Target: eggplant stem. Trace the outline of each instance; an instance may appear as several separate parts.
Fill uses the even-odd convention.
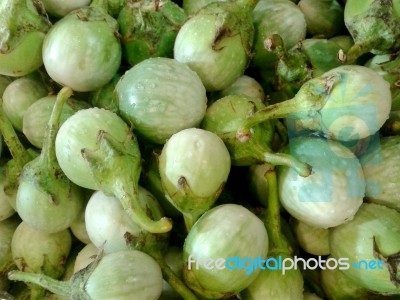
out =
[[[126,140],[122,143],[106,132],[101,129],[98,133],[98,142],[99,148],[95,150],[90,150],[86,148],[82,149],[81,153],[96,184],[98,190],[102,190],[104,193],[114,195],[120,202],[125,211],[132,220],[134,222],[142,228],[152,233],[164,233],[172,230],[172,223],[169,219],[164,217],[159,220],[152,220],[141,207],[138,195],[139,185],[139,180],[141,173],[141,157],[138,143],[134,135],[128,134]]]
[[[278,120],[274,123],[276,132],[277,133],[280,139],[282,144],[285,145],[288,143],[288,131],[287,127],[286,127]]]
[[[190,300],[197,300],[198,298],[175,273],[168,265],[165,261],[164,257],[163,257],[159,251],[155,251],[155,253],[148,253],[157,261],[161,268],[164,280],[166,280],[171,287],[183,298],[181,299]]]
[[[283,153],[273,153],[265,152],[263,155],[264,161],[273,165],[281,165],[290,167],[295,169],[296,172],[301,176],[306,177],[310,175],[311,173],[311,166],[305,163],[303,163],[291,156],[291,155]]]
[[[277,34],[272,34],[272,35],[264,40],[264,46],[267,51],[275,53],[279,59],[286,61],[288,54],[284,46],[284,44],[283,40],[281,36]]]
[[[42,287],[38,285],[32,284],[27,285],[30,287],[30,300],[42,300],[43,298],[46,294],[46,290]]]
[[[59,92],[56,99],[51,115],[46,128],[47,130],[45,138],[43,142],[42,149],[40,156],[41,162],[45,164],[49,167],[57,161],[56,157],[55,148],[55,141],[57,133],[59,128],[60,118],[64,104],[71,97],[73,92],[71,88],[67,87],[63,87]]]
[[[396,134],[400,133],[400,121],[394,121],[392,125],[391,126],[391,132]]]
[[[204,212],[198,213],[191,213],[183,212],[183,216],[185,224],[185,225],[187,232],[189,232],[195,223],[201,215]]]
[[[108,2],[105,0],[92,0],[89,6],[92,7],[99,7],[107,10],[108,8]]]
[[[170,219],[166,217],[164,217],[158,220],[152,220],[145,212],[141,206],[139,201],[138,194],[138,188],[133,187],[133,183],[128,184],[123,184],[121,180],[116,180],[114,187],[114,194],[119,200],[125,211],[129,216],[132,220],[145,230],[152,233],[164,233],[169,232],[172,228],[172,223]],[[131,192],[127,192],[126,186],[131,186]]]
[[[242,125],[242,128],[237,131],[244,132],[249,131],[253,127],[259,124],[268,120],[273,119],[284,118],[289,114],[298,112],[299,110],[298,100],[295,98],[291,98],[293,99],[288,100],[268,106],[258,111],[244,121]]]
[[[31,283],[39,286],[53,293],[63,297],[69,298],[71,293],[70,292],[71,290],[68,281],[60,281],[52,278],[44,274],[40,273],[31,273],[20,271],[10,271],[8,275],[9,280],[26,282],[27,283]]]
[[[11,154],[11,155],[16,163],[22,171],[23,166],[31,160],[30,156],[28,152],[25,148],[20,141],[16,132],[8,118],[5,113],[2,107],[2,98],[0,98],[0,131],[3,137],[5,143]]]
[[[266,222],[265,222],[269,238],[270,244],[270,248],[269,253],[278,254],[278,253],[283,254],[291,255],[291,248],[288,243],[286,239],[283,235],[281,230],[280,211],[280,203],[278,195],[278,190],[277,177],[275,169],[270,169],[264,175],[266,179],[268,186],[268,206],[266,214]]]
[[[295,96],[292,98],[282,102],[267,106],[262,109],[257,111],[244,120],[237,132],[237,135],[244,135],[249,134],[251,128],[268,120],[283,118],[297,118],[299,113],[305,114],[306,117],[315,115],[320,110],[323,108],[327,101],[330,93],[335,83],[341,80],[341,73],[334,73],[326,76],[316,77],[305,82]]]
[[[370,51],[372,48],[368,45],[363,44],[359,43],[355,43],[341,59],[343,63],[350,64],[354,64],[355,61],[362,55]]]
[[[237,0],[237,5],[238,5],[243,8],[247,10],[252,11],[255,7],[259,1],[260,0]]]

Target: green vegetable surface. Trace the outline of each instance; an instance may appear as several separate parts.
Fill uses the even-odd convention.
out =
[[[0,300],[193,300],[400,299],[400,0],[0,0]]]

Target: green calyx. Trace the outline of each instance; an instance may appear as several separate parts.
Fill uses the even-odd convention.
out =
[[[13,209],[16,210],[16,195],[18,190],[19,182],[19,176],[21,172],[23,167],[21,167],[15,159],[11,159],[6,163],[5,168],[4,175],[5,173],[4,193],[7,195],[7,200]]]
[[[281,36],[277,34],[272,34],[271,36],[264,40],[264,46],[267,51],[276,55],[277,59],[275,69],[276,76],[271,76],[272,85],[275,86],[277,90],[283,89],[285,85],[287,85],[291,83],[300,87],[306,80],[311,79],[311,68],[309,65],[309,58],[303,49],[301,44],[294,47],[288,50],[285,47],[284,42]]]
[[[338,67],[343,64],[338,58],[338,53],[341,48],[333,41],[326,39],[309,38],[302,41],[293,47],[289,49],[285,47],[283,39],[279,34],[273,34],[264,40],[264,45],[266,52],[273,54],[276,58],[274,69],[269,71],[265,70],[261,71],[261,75],[272,91],[268,94],[279,93],[285,93],[286,97],[284,96],[282,101],[294,96],[305,82],[311,79],[322,75],[326,72],[336,67]],[[276,100],[273,95],[272,102],[281,102]]]
[[[99,5],[92,5],[90,6],[86,6],[74,11],[74,12],[69,14],[62,19],[65,20],[71,20],[75,19],[79,20],[83,22],[105,22],[108,26],[114,33],[118,37],[118,23],[113,17],[109,15],[107,11],[103,6]]]
[[[234,295],[234,293],[229,293],[229,294],[221,292],[215,291],[210,291],[201,286],[201,285],[197,280],[195,275],[192,270],[190,270],[185,266],[183,270],[183,274],[185,283],[187,284],[189,288],[195,292],[197,294],[206,299],[220,299],[225,297],[228,298]]]
[[[143,252],[127,250],[106,254],[102,251],[96,255],[95,259],[86,267],[76,272],[66,281],[57,280],[43,274],[18,271],[12,271],[8,273],[8,279],[15,281],[20,281],[41,287],[60,297],[68,299],[93,300],[94,299],[106,299],[111,295],[116,298],[123,299],[129,299],[132,295],[140,297],[137,299],[157,299],[155,291],[147,292],[142,290],[148,290],[150,286],[143,287],[144,282],[137,282],[137,278],[133,277],[138,269],[144,268],[143,275],[151,276],[145,273],[154,271],[152,275],[157,275],[156,279],[153,283],[159,284],[150,288],[158,289],[161,294],[162,284],[161,274],[157,271],[161,269],[163,277],[177,290],[182,299],[193,300],[197,300],[197,298],[182,282],[167,265],[163,257],[159,256],[153,256],[153,258]],[[110,289],[115,292],[105,291],[109,294],[106,296],[95,291],[93,287],[99,287],[104,281],[108,274],[103,273],[109,271],[110,267],[122,272],[119,274],[113,274],[112,284],[108,284],[104,289]],[[140,289],[139,296],[134,292]],[[134,269],[132,274],[132,264]],[[152,269],[148,270],[149,265]]]
[[[264,72],[268,71],[273,72],[276,62],[278,58],[274,52],[266,51],[264,43],[267,38],[274,34],[277,34],[281,36],[287,49],[294,47],[298,43],[306,37],[307,25],[303,14],[298,5],[297,5],[290,1],[283,0],[260,0],[252,12],[252,18],[255,29],[255,35],[253,48],[254,54],[252,58],[251,65],[256,68]]]
[[[214,40],[212,46],[213,50],[218,51],[224,46],[224,40],[239,34],[241,38],[242,45],[249,59],[251,58],[251,51],[254,38],[254,28],[251,16],[251,10],[245,9],[240,5],[234,2],[214,2],[199,10],[196,16],[207,15],[217,16],[215,24],[216,28]]]
[[[32,227],[36,228],[45,232],[54,232],[68,228],[73,221],[77,219],[79,215],[79,211],[84,208],[84,202],[83,193],[81,189],[70,181],[62,172],[59,166],[54,165],[49,167],[43,165],[40,157],[37,157],[26,165],[19,177],[19,186],[16,197],[16,207],[22,218],[28,217],[27,223],[31,223]],[[52,214],[44,213],[46,209],[54,210]],[[59,214],[58,218],[56,214]]]
[[[245,96],[229,95],[214,102],[208,109],[202,124],[202,128],[218,134],[224,142],[231,156],[232,164],[239,166],[246,166],[254,164],[267,162],[273,165],[287,165],[295,168],[298,172],[304,176],[308,176],[310,172],[309,166],[305,165],[286,154],[282,153],[274,153],[271,149],[274,136],[275,126],[275,121],[264,120],[259,122],[255,122],[247,125],[248,122],[260,112],[268,109],[259,98],[249,98]]]
[[[128,135],[126,140],[122,143],[115,140],[111,135],[101,130],[98,134],[98,149],[92,150],[86,149],[82,149],[81,153],[87,164],[90,170],[91,174],[99,189],[106,193],[115,195],[120,201],[126,212],[139,226],[148,231],[154,233],[164,233],[170,231],[172,227],[171,221],[164,217],[156,221],[149,218],[140,205],[138,197],[138,184],[141,171],[141,156],[138,143],[136,139],[133,135]],[[115,176],[110,176],[110,174],[115,174]]]
[[[204,7],[212,3],[217,2],[228,2],[230,1],[228,0],[183,0],[183,5],[182,3],[183,8],[188,15],[192,15],[194,14]],[[254,9],[259,0],[234,0],[229,2],[235,2],[236,4],[244,9],[249,10],[249,11]]]
[[[208,92],[214,92],[225,89],[236,81],[243,74],[251,59],[252,53],[251,54],[254,35],[254,27],[252,21],[251,13],[234,2],[213,2],[199,10],[195,15],[190,16],[180,29],[176,38],[174,46],[174,58],[180,62],[186,63],[190,68],[198,74],[202,81],[204,86]]]
[[[358,0],[352,0],[346,2],[345,11],[345,25],[354,39],[355,43],[343,57],[343,61],[349,64],[354,63],[358,57],[368,52],[372,52],[378,54],[392,53],[398,50],[400,46],[400,17],[399,13],[400,9],[395,1],[391,0],[362,1]]]
[[[45,35],[50,28],[51,25],[45,14],[44,8],[37,1],[15,0],[3,0],[0,5],[0,74],[10,76],[22,76],[30,73],[39,68],[42,64],[42,56],[41,49]],[[25,61],[21,69],[21,61]]]
[[[107,11],[107,13],[111,16],[115,18],[118,17],[119,14],[125,4],[125,0],[91,0],[89,7],[97,7],[102,8]]]
[[[144,169],[141,176],[141,182],[140,184],[153,194],[156,198],[161,206],[166,215],[172,217],[180,217],[181,215],[180,211],[168,200],[165,194],[164,189],[162,185],[160,174],[158,167],[158,161],[159,153],[153,152],[144,157]],[[143,156],[143,149],[142,154]]]
[[[389,271],[391,283],[398,288],[400,287],[400,277],[399,273],[400,257],[400,252],[395,253],[387,256],[383,255],[379,247],[375,236],[373,236],[373,251],[374,257],[378,258],[381,261],[386,265]]]
[[[172,196],[166,195],[167,199],[183,214],[187,230],[189,231],[192,226],[203,213],[211,208],[221,193],[225,185],[225,182],[221,183],[220,187],[218,189],[214,194],[207,197],[202,197],[193,193],[185,177],[181,177],[178,182],[177,188],[173,183],[168,182],[164,182],[164,184],[172,185],[171,187],[176,188],[176,192]]]
[[[39,5],[36,1],[16,0],[3,0],[0,6],[0,21],[1,27],[0,53],[7,53],[15,48],[15,45],[18,45],[20,40],[28,33],[33,32],[39,32],[46,33],[49,29],[51,25],[48,19],[45,18],[44,12],[44,8]]]
[[[19,178],[19,186],[16,198],[16,203],[17,209],[22,219],[33,228],[45,232],[52,233],[67,229],[78,216],[80,212],[84,207],[83,190],[69,180],[62,171],[57,161],[55,151],[55,140],[58,129],[63,106],[72,94],[72,90],[65,86],[58,94],[50,119],[47,126],[47,133],[45,138],[40,156],[27,163],[23,168]]]
[[[77,272],[67,281],[63,281],[52,278],[52,277],[42,273],[33,273],[21,271],[12,271],[8,273],[8,279],[16,281],[22,281],[29,284],[33,284],[41,287],[48,290],[53,293],[59,296],[68,298],[73,299],[92,300],[92,299],[85,290],[87,281],[94,271],[98,265],[100,261],[103,256],[103,253],[98,254],[95,259],[95,260],[85,268]]]
[[[229,153],[223,141],[215,134],[206,130],[195,128],[190,128],[181,131],[172,136],[164,146],[158,163],[161,178],[161,182],[168,200],[183,214],[188,232],[192,226],[201,215],[212,207],[221,193],[226,182],[231,168],[231,161]]]
[[[96,268],[103,257],[105,253],[101,252],[95,257],[97,258],[85,268],[75,273],[68,282],[68,286],[63,282],[59,282],[54,286],[58,288],[58,290],[56,290],[58,295],[70,297],[72,299],[92,300],[92,297],[87,293],[86,289],[86,285],[88,280]]]
[[[279,103],[265,107],[248,116],[237,133],[239,135],[249,135],[251,127],[268,120],[289,117],[289,118],[293,117],[298,118],[299,116],[307,118],[312,118],[318,111],[322,109],[327,102],[330,92],[334,85],[336,83],[340,81],[340,73],[333,73],[326,76],[322,76],[309,80],[302,85],[300,89],[294,97],[281,103]]]
[[[132,135],[129,135],[123,143],[116,141],[111,135],[104,131],[98,131],[98,149],[92,150],[85,148],[81,150],[82,155],[89,167],[93,178],[97,185],[97,189],[103,191],[108,194],[113,194],[114,185],[121,180],[117,174],[116,178],[108,176],[111,170],[125,170],[132,182],[132,184],[136,183],[141,170],[140,161],[140,153],[136,138]],[[106,159],[110,157],[113,159]]]
[[[214,102],[208,109],[202,123],[202,128],[215,133],[221,137],[230,152],[232,163],[233,165],[244,166],[262,162],[263,161],[262,154],[262,149],[269,149],[271,143],[273,138],[273,124],[270,122],[261,123],[253,127],[250,135],[238,135],[237,131],[246,118],[252,115],[257,111],[265,107],[261,100],[257,98],[252,99],[245,96],[232,95],[228,95]]]
[[[42,47],[45,34],[41,32],[30,32],[20,39],[13,49],[5,53],[4,54],[0,52],[0,74],[14,77],[19,76],[23,76],[31,73],[39,68],[43,64],[42,55]],[[21,69],[21,61],[26,61]]]
[[[129,1],[121,11],[118,17],[118,21],[120,28],[122,42],[124,49],[124,56],[130,65],[134,65],[150,57],[173,57],[173,52],[174,42],[178,31],[186,19],[186,15],[182,8],[170,0],[164,1],[159,1],[147,0],[145,1]]]

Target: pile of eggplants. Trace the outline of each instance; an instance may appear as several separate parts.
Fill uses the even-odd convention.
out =
[[[0,300],[66,300],[242,299],[246,300],[285,299],[399,299],[400,290],[400,0],[175,0],[2,0],[0,4]]]

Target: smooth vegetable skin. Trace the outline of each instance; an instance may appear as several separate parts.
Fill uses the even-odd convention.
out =
[[[400,210],[400,189],[398,183],[398,179],[400,175],[400,168],[398,164],[400,144],[400,136],[394,136],[384,137],[380,139],[380,143],[374,143],[371,145],[370,150],[360,157],[360,161],[362,165],[364,174],[366,181],[366,199],[371,202],[388,206],[397,210]]]
[[[314,255],[318,255],[322,256],[329,255],[330,251],[329,242],[329,229],[311,226],[293,218],[290,221],[291,226],[294,233],[297,241],[300,247],[305,251],[309,253]]]
[[[43,43],[43,61],[47,72],[53,80],[62,85],[71,87],[75,91],[85,92],[95,90],[101,87],[113,78],[120,66],[122,54],[121,46],[115,34],[118,27],[117,21],[107,14],[104,9],[96,7],[85,7],[75,11],[68,15],[52,26]]]
[[[25,113],[32,104],[43,97],[47,96],[48,92],[46,88],[43,83],[39,81],[25,76],[20,78],[16,79],[8,85],[5,89],[2,97],[3,101],[2,105],[5,113],[15,129],[22,132],[23,128],[23,120]]]
[[[90,4],[91,0],[72,0],[68,1],[48,0],[42,0],[44,6],[47,12],[52,16],[58,18],[60,18],[66,15],[72,11],[79,8],[86,6]]]
[[[186,128],[198,127],[205,114],[207,100],[206,91],[198,75],[185,64],[171,58],[158,57],[147,59],[129,69],[120,80],[115,89],[115,94],[119,104],[119,110],[121,115],[127,122],[133,126],[136,133],[144,139],[153,143],[159,144],[163,144],[175,133]]]

